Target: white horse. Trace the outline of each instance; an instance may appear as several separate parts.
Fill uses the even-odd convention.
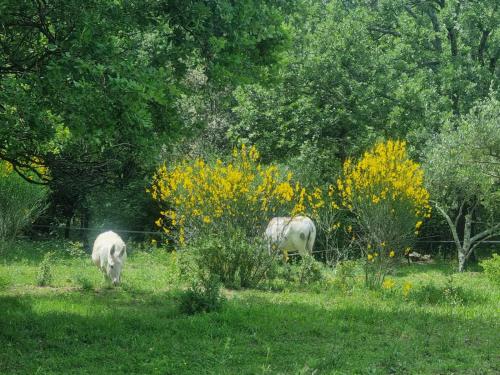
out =
[[[265,238],[267,239],[269,248],[269,254],[272,254],[272,247],[275,246],[278,250],[291,252],[293,251],[297,251],[303,256],[307,254],[312,254],[313,247],[316,235],[316,229],[312,220],[305,216],[297,216],[295,217],[274,217],[269,223],[265,232]]]
[[[119,235],[111,231],[108,231],[100,234],[96,239],[93,246],[92,260],[97,267],[102,271],[106,278],[116,285],[120,283],[120,274],[127,255],[126,252],[126,245]]]

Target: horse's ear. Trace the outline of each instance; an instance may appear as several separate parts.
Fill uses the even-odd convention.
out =
[[[126,246],[124,246],[120,252],[119,255],[119,257],[123,257],[124,254],[126,250]]]
[[[115,245],[113,244],[110,250],[110,254],[113,255],[114,255],[115,251]]]

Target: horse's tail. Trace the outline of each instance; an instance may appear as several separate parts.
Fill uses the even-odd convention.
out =
[[[312,256],[313,245],[315,237],[315,227],[313,226],[312,225],[310,229],[308,232],[306,242],[306,249]]]

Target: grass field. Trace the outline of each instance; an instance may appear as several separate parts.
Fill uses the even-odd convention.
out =
[[[88,258],[72,255],[68,244],[49,243],[21,243],[7,250],[0,259],[0,374],[404,374],[499,374],[500,370],[499,290],[477,271],[449,277],[455,264],[403,265],[394,278],[397,286],[383,292],[367,291],[358,283],[351,293],[341,292],[334,282],[304,287],[289,285],[279,291],[253,290],[225,291],[228,300],[222,311],[188,316],[180,313],[178,298],[183,285],[179,280],[175,256],[158,251],[154,253],[136,252],[130,255],[123,272],[123,286],[113,289],[105,288],[101,275]],[[56,253],[53,269],[54,279],[49,287],[36,287],[38,266],[45,252],[50,250]],[[406,299],[400,290],[405,281],[413,285]]]

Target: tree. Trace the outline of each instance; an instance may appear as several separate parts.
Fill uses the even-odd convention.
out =
[[[474,106],[469,114],[462,117],[456,126],[449,122],[429,144],[425,156],[425,168],[434,205],[447,222],[457,249],[459,263],[458,268],[460,272],[464,271],[468,259],[476,247],[484,241],[500,233],[500,219],[498,209],[500,202],[500,102],[492,97]]]
[[[474,1],[452,0],[421,1],[405,0],[353,1],[334,1],[302,0],[287,25],[292,39],[290,48],[282,54],[280,70],[275,85],[242,85],[235,93],[237,104],[234,109],[236,120],[228,130],[230,139],[256,144],[262,152],[263,159],[273,160],[279,157],[285,161],[303,154],[316,159],[316,168],[321,168],[321,174],[326,179],[348,155],[360,153],[379,137],[407,139],[414,149],[421,150],[429,136],[440,129],[445,122],[468,112],[477,100],[487,97],[490,90],[498,88],[500,46],[499,7],[497,0]],[[307,154],[313,148],[314,154]]]
[[[179,103],[191,91],[184,81],[186,71],[194,64],[201,64],[210,79],[223,86],[225,82],[250,79],[253,74],[262,75],[284,37],[281,28],[281,1],[244,0],[236,5],[227,0],[208,2],[199,0],[166,2],[154,0],[113,2],[105,0],[80,1],[72,0],[7,0],[0,3],[0,159],[9,161],[20,175],[26,177],[41,165],[49,169],[49,174],[38,176],[33,182],[49,185],[68,224],[76,211],[86,209],[87,195],[94,190],[134,183],[152,172],[161,148],[168,148],[192,129],[184,126]]]

